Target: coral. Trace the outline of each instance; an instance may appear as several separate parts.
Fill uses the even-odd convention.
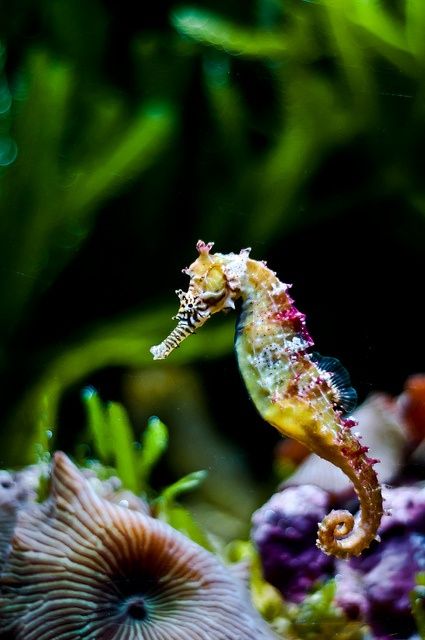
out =
[[[40,478],[46,471],[46,465],[42,463],[36,465],[32,465],[19,472],[9,472],[5,470],[0,470],[0,571],[8,551],[10,543],[16,523],[19,511],[27,505],[36,501]]]
[[[343,611],[347,623],[368,624],[375,640],[404,640],[414,635],[424,597],[423,587],[414,587],[425,566],[425,486],[417,484],[385,490],[384,494],[386,510],[379,529],[380,545],[376,542],[361,556],[346,561],[330,558],[319,553],[314,544],[314,535],[316,523],[330,507],[331,495],[317,486],[307,485],[288,487],[277,493],[254,514],[252,525],[252,539],[259,552],[264,578],[280,591],[285,601],[296,603],[300,607],[294,619],[303,619],[302,611],[313,597],[329,584],[327,580],[335,577],[336,589],[333,598],[333,607]],[[415,617],[412,611],[412,593],[415,593]]]
[[[336,602],[343,608],[347,615],[354,619],[361,617],[371,625],[376,638],[384,640],[391,638],[404,639],[414,632],[415,624],[411,609],[410,595],[415,586],[416,576],[425,566],[425,489],[419,486],[399,487],[385,491],[385,504],[390,513],[384,516],[380,530],[381,544],[372,547],[363,557],[350,560],[348,567],[339,562],[338,567]]]
[[[57,452],[54,457],[51,478],[51,496],[42,504],[30,504],[18,512],[15,530],[0,580],[0,637],[12,637],[18,640],[69,640],[86,639],[171,640],[195,638],[199,640],[257,640],[275,637],[250,603],[245,585],[214,556],[163,522],[122,506],[117,506],[99,496],[91,485],[63,453]]]
[[[407,379],[404,387],[404,391],[398,399],[401,414],[402,414],[411,437],[415,444],[422,442],[425,434],[425,374],[416,374]]]
[[[368,557],[362,559],[358,566],[338,567],[336,601],[350,619],[365,619],[372,628],[375,638],[381,640],[399,639],[403,640],[415,632],[415,623],[411,610],[410,595],[415,585],[415,576],[425,564],[425,536],[414,533],[405,533],[386,541]]]
[[[273,495],[252,517],[252,538],[260,554],[265,579],[278,589],[287,600],[300,603],[307,593],[318,580],[329,575],[334,565],[332,558],[322,553],[315,545],[317,523],[326,515],[330,501],[325,491],[311,485],[297,487],[290,487]]]
[[[4,557],[10,541],[16,521],[16,517],[17,511],[20,505],[25,499],[25,494],[17,484],[12,474],[6,471],[0,471],[0,571],[2,566]]]

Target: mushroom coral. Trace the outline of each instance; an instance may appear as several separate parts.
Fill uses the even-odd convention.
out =
[[[241,581],[213,555],[163,522],[122,506],[115,505],[99,496],[65,454],[57,452],[54,457],[51,476],[51,496],[42,504],[32,504],[19,511],[10,549],[0,579],[0,638],[23,640],[267,640],[277,638],[250,603],[247,589]]]
[[[252,516],[252,539],[259,552],[265,577],[288,601],[301,603],[315,583],[331,574],[334,563],[333,558],[323,553],[315,544],[317,524],[326,514],[330,503],[329,494],[312,484],[287,488],[275,494],[259,509]]]
[[[0,470],[0,572],[9,548],[10,542],[16,523],[18,511],[30,497],[30,493],[25,482],[22,481],[23,477],[22,474],[13,474],[4,470]]]

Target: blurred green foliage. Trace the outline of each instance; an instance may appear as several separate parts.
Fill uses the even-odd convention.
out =
[[[306,598],[304,600],[298,608],[293,618],[293,627],[297,637],[307,640],[314,640],[317,638],[327,638],[337,640],[361,640],[364,638],[365,626],[360,622],[347,621],[347,619],[343,612],[334,604],[334,598],[336,590],[336,585],[334,580],[329,580],[328,582]]]
[[[126,410],[120,403],[111,402],[104,406],[95,389],[85,388],[82,395],[88,417],[88,440],[92,445],[93,459],[82,456],[82,465],[90,465],[100,478],[106,471],[108,475],[116,474],[121,481],[124,488],[143,498],[149,503],[154,515],[167,522],[172,526],[206,548],[211,549],[211,544],[207,536],[186,508],[178,503],[177,499],[181,494],[192,491],[202,483],[206,476],[206,472],[202,470],[191,473],[155,493],[150,483],[150,473],[168,446],[168,430],[157,416],[151,417],[139,441],[135,441],[132,428]]]
[[[93,440],[95,454],[103,464],[110,465],[115,468],[118,476],[122,481],[125,487],[138,494],[147,492],[147,484],[151,470],[167,446],[168,434],[166,427],[157,417],[152,417],[149,421],[137,447],[134,441],[133,430],[129,422],[128,416],[123,406],[118,403],[110,403],[104,407],[96,391],[92,388],[88,388],[82,393],[88,416],[89,431]]]
[[[421,572],[417,574],[416,580],[416,584],[410,596],[410,600],[412,609],[419,635],[422,640],[425,638],[425,611],[424,607],[425,597],[425,572]]]
[[[252,2],[161,3],[150,17],[138,18],[132,3],[21,0],[0,6],[1,41],[0,112],[0,345],[2,430],[0,434],[1,465],[30,462],[34,445],[46,430],[58,431],[58,409],[65,393],[88,381],[93,372],[115,366],[151,366],[148,347],[162,339],[169,329],[171,310],[160,302],[175,286],[174,273],[191,258],[197,236],[214,239],[223,251],[254,244],[266,258],[292,229],[335,218],[349,207],[369,208],[372,221],[376,201],[403,203],[404,227],[412,247],[421,246],[425,197],[421,160],[425,123],[425,10],[422,0],[385,2],[376,0],[259,0]],[[209,327],[175,356],[180,363],[224,355],[231,349],[231,327],[225,323]]]

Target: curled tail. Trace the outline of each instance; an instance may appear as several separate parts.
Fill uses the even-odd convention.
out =
[[[367,447],[363,447],[349,432],[343,434],[339,446],[332,448],[332,455],[325,455],[326,459],[337,465],[352,481],[360,503],[360,515],[355,518],[348,510],[334,510],[327,515],[319,525],[318,532],[317,546],[324,552],[342,559],[359,555],[364,549],[368,548],[372,541],[377,538],[377,533],[383,513],[383,503],[382,496],[376,473],[372,465],[377,461],[367,457]]]

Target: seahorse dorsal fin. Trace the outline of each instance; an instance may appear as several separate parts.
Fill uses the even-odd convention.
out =
[[[332,387],[335,392],[337,405],[346,413],[351,413],[357,405],[357,393],[351,385],[350,377],[347,371],[337,358],[324,356],[314,351],[311,355],[320,370],[324,371],[330,374]]]

